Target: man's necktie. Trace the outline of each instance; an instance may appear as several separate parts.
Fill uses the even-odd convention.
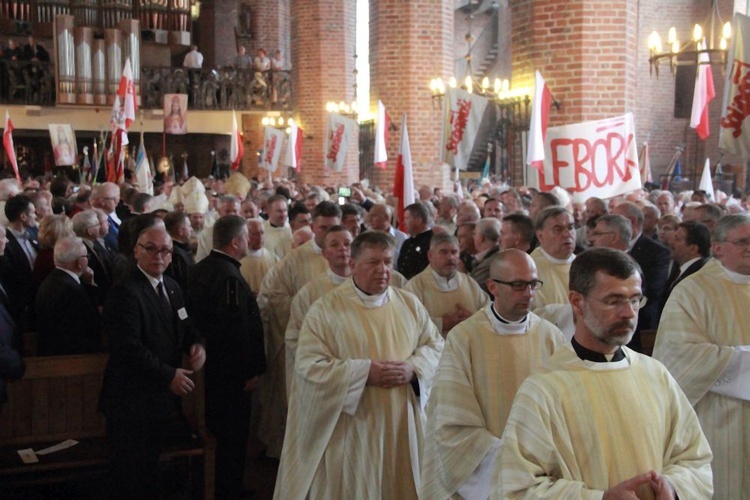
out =
[[[163,282],[159,282],[157,286],[157,293],[159,297],[162,307],[168,317],[172,317],[172,309],[170,303],[166,294],[166,291],[164,287]]]

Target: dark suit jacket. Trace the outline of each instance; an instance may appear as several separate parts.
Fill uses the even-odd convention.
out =
[[[179,403],[179,399],[170,391],[169,387],[177,368],[182,366],[182,353],[189,353],[190,346],[200,341],[197,333],[192,329],[184,307],[184,300],[178,285],[166,275],[163,279],[171,304],[171,315],[166,313],[156,292],[147,278],[138,268],[134,268],[125,280],[114,285],[110,290],[104,307],[103,323],[109,339],[110,355],[105,372],[100,402],[100,406],[106,415],[116,413],[123,418],[166,420]]]
[[[675,281],[667,284],[664,291],[660,304],[660,316],[670,295],[675,286],[686,278],[698,271],[708,262],[709,258],[707,257],[698,260],[689,266],[684,273],[680,275]]]
[[[94,274],[94,280],[98,288],[98,295],[97,304],[102,305],[108,291],[112,284],[112,257],[107,250],[97,241],[92,242],[88,240],[84,240],[87,249],[88,263]]]
[[[491,295],[486,285],[486,282],[490,275],[490,264],[492,259],[499,251],[499,246],[496,246],[489,250],[481,262],[475,262],[472,267],[473,267],[470,276],[477,282],[484,292],[491,296]]]
[[[35,301],[37,318],[36,325],[38,336],[38,356],[85,354],[102,351],[101,323],[99,312],[96,305],[97,292],[94,287],[76,282],[72,276],[59,269],[54,269],[42,283],[37,293]]]
[[[397,267],[397,271],[403,275],[407,280],[412,278],[425,269],[429,263],[427,253],[429,249],[430,241],[433,235],[433,231],[431,229],[412,237],[404,241],[399,252]]]
[[[8,311],[17,323],[23,327],[30,327],[30,317],[27,316],[31,308],[33,297],[34,288],[32,280],[32,268],[26,254],[15,236],[8,229],[7,234],[8,242],[3,256],[4,264],[0,268],[2,280],[10,299]],[[32,241],[32,245],[38,252],[38,245],[37,241]]]
[[[0,407],[7,401],[6,386],[7,380],[13,380],[21,378],[24,374],[25,368],[21,355],[22,350],[21,345],[21,338],[17,330],[16,325],[4,305],[0,303]]]
[[[225,384],[230,388],[241,388],[246,381],[265,372],[266,364],[262,323],[259,310],[255,297],[239,271],[239,262],[227,255],[213,251],[207,257],[193,267],[188,290],[188,301],[189,311],[200,332],[206,339],[206,383],[209,390],[213,384]]]
[[[629,253],[640,266],[643,272],[643,281],[642,285],[643,293],[648,299],[646,306],[639,311],[638,323],[635,335],[629,346],[640,351],[640,330],[655,330],[658,326],[660,311],[660,302],[667,284],[671,254],[667,247],[642,233]]]
[[[187,295],[190,273],[195,264],[189,245],[173,240],[173,250],[172,261],[167,269],[165,273],[176,281]]]

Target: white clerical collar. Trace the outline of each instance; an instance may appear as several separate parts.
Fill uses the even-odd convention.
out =
[[[322,248],[318,246],[313,237],[313,239],[310,240],[312,249],[315,254],[320,255],[322,254]]]
[[[637,233],[639,234],[634,235],[634,237],[629,241],[627,252],[630,252],[633,248],[640,237],[642,233],[642,232]]]
[[[339,285],[343,283],[347,278],[339,275],[334,272],[330,269],[331,268],[327,269],[327,274],[333,284],[338,286]]]
[[[690,260],[686,262],[680,266],[680,273],[678,277],[685,273],[688,268],[694,263],[700,260],[700,256]]]
[[[485,312],[492,326],[495,333],[502,335],[518,335],[525,334],[528,330],[530,322],[528,314],[518,321],[511,321],[504,318],[494,309],[494,305],[491,303],[485,308]]]
[[[380,294],[374,295],[369,295],[362,291],[352,280],[356,293],[366,308],[375,308],[383,306],[389,302],[388,289]]]
[[[430,267],[430,271],[435,280],[436,284],[438,288],[441,292],[448,292],[457,290],[459,286],[458,273],[454,274],[452,278],[448,279],[435,272],[435,270]]]
[[[725,272],[730,281],[739,284],[750,284],[750,275],[746,275],[735,272],[727,268],[719,261],[720,266]]]
[[[545,251],[543,248],[539,247],[542,254],[545,258],[552,263],[557,264],[569,264],[575,259],[575,255],[571,253],[569,257],[565,259],[558,259],[553,257]]]
[[[72,277],[79,285],[80,283],[80,278],[78,275],[71,271],[67,269],[65,269],[61,267],[56,266],[56,270],[57,269],[66,273]]]
[[[248,249],[247,256],[257,258],[263,257],[266,250],[262,247],[257,250],[254,250]]]

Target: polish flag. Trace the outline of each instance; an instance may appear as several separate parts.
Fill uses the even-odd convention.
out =
[[[389,116],[382,101],[378,100],[378,105],[376,125],[375,146],[374,164],[378,167],[383,169],[386,168],[388,158],[387,153],[387,147],[389,131],[391,121]]]
[[[127,58],[125,64],[122,74],[117,94],[123,101],[123,112],[125,123],[125,129],[128,130],[131,124],[135,119],[137,108],[135,96],[135,87],[134,85],[130,58]]]
[[[302,149],[303,131],[292,118],[288,122],[290,130],[287,146],[287,149],[285,159],[285,166],[292,167],[296,172],[300,172]]]
[[[232,162],[231,167],[234,170],[238,170],[241,164],[244,153],[244,145],[242,139],[242,134],[238,128],[235,111],[233,109],[233,119],[230,152],[230,157]]]
[[[21,180],[15,152],[12,134],[14,127],[10,118],[9,112],[6,108],[5,124],[3,134],[3,142],[5,150],[16,175],[19,185],[21,184]]]
[[[402,120],[402,132],[398,159],[396,167],[394,183],[394,196],[398,198],[397,214],[399,223],[404,225],[404,209],[415,202],[415,197],[412,164],[406,118],[406,114],[404,114]]]
[[[694,129],[701,140],[705,140],[709,135],[709,103],[715,96],[715,92],[711,66],[708,54],[704,52],[699,55],[699,61],[695,84],[690,125]]]
[[[526,163],[542,173],[545,156],[545,139],[549,116],[549,112],[552,101],[552,95],[545,81],[542,77],[540,72],[536,70],[534,97],[532,105],[532,113],[529,132],[528,145]]]

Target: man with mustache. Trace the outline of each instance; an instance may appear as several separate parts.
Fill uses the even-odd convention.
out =
[[[575,334],[570,343],[559,348],[539,370],[524,381],[515,398],[503,436],[503,442],[497,462],[493,498],[649,498],[664,499],[685,498],[711,498],[713,492],[710,448],[690,403],[663,365],[626,347],[634,334],[639,310],[645,304],[639,265],[623,251],[595,247],[579,255],[570,267],[569,298],[576,320]]]

